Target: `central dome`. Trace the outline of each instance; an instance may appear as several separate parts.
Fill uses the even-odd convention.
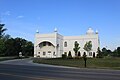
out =
[[[86,33],[87,34],[94,34],[94,30],[93,32],[92,28],[89,28]]]

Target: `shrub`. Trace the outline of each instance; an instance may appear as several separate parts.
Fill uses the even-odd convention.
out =
[[[71,51],[69,51],[68,55],[68,59],[72,59]]]
[[[78,56],[76,56],[75,59],[80,59],[80,57]]]
[[[81,56],[81,54],[79,50],[78,55],[80,58]]]
[[[66,54],[62,54],[62,58],[65,59],[67,58],[67,55]]]

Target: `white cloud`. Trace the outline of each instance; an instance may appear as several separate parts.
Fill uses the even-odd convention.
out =
[[[21,16],[17,16],[17,18],[23,18],[25,16],[19,15]]]

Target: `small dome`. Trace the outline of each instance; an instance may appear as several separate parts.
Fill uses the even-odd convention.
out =
[[[36,33],[39,33],[38,29],[37,31],[36,29]]]
[[[93,32],[92,28],[89,28],[86,33],[87,34],[94,34],[94,30]]]
[[[55,27],[54,32],[57,32],[57,28],[56,29]]]
[[[98,34],[98,30],[97,29],[95,33]]]

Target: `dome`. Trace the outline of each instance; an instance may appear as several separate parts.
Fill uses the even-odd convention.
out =
[[[95,33],[98,34],[98,30],[97,29]]]
[[[86,33],[87,34],[94,34],[94,30],[93,32],[92,28],[89,28]]]
[[[55,27],[54,32],[57,32],[57,28],[56,29]]]
[[[37,31],[36,29],[36,33],[39,33],[38,29]]]

